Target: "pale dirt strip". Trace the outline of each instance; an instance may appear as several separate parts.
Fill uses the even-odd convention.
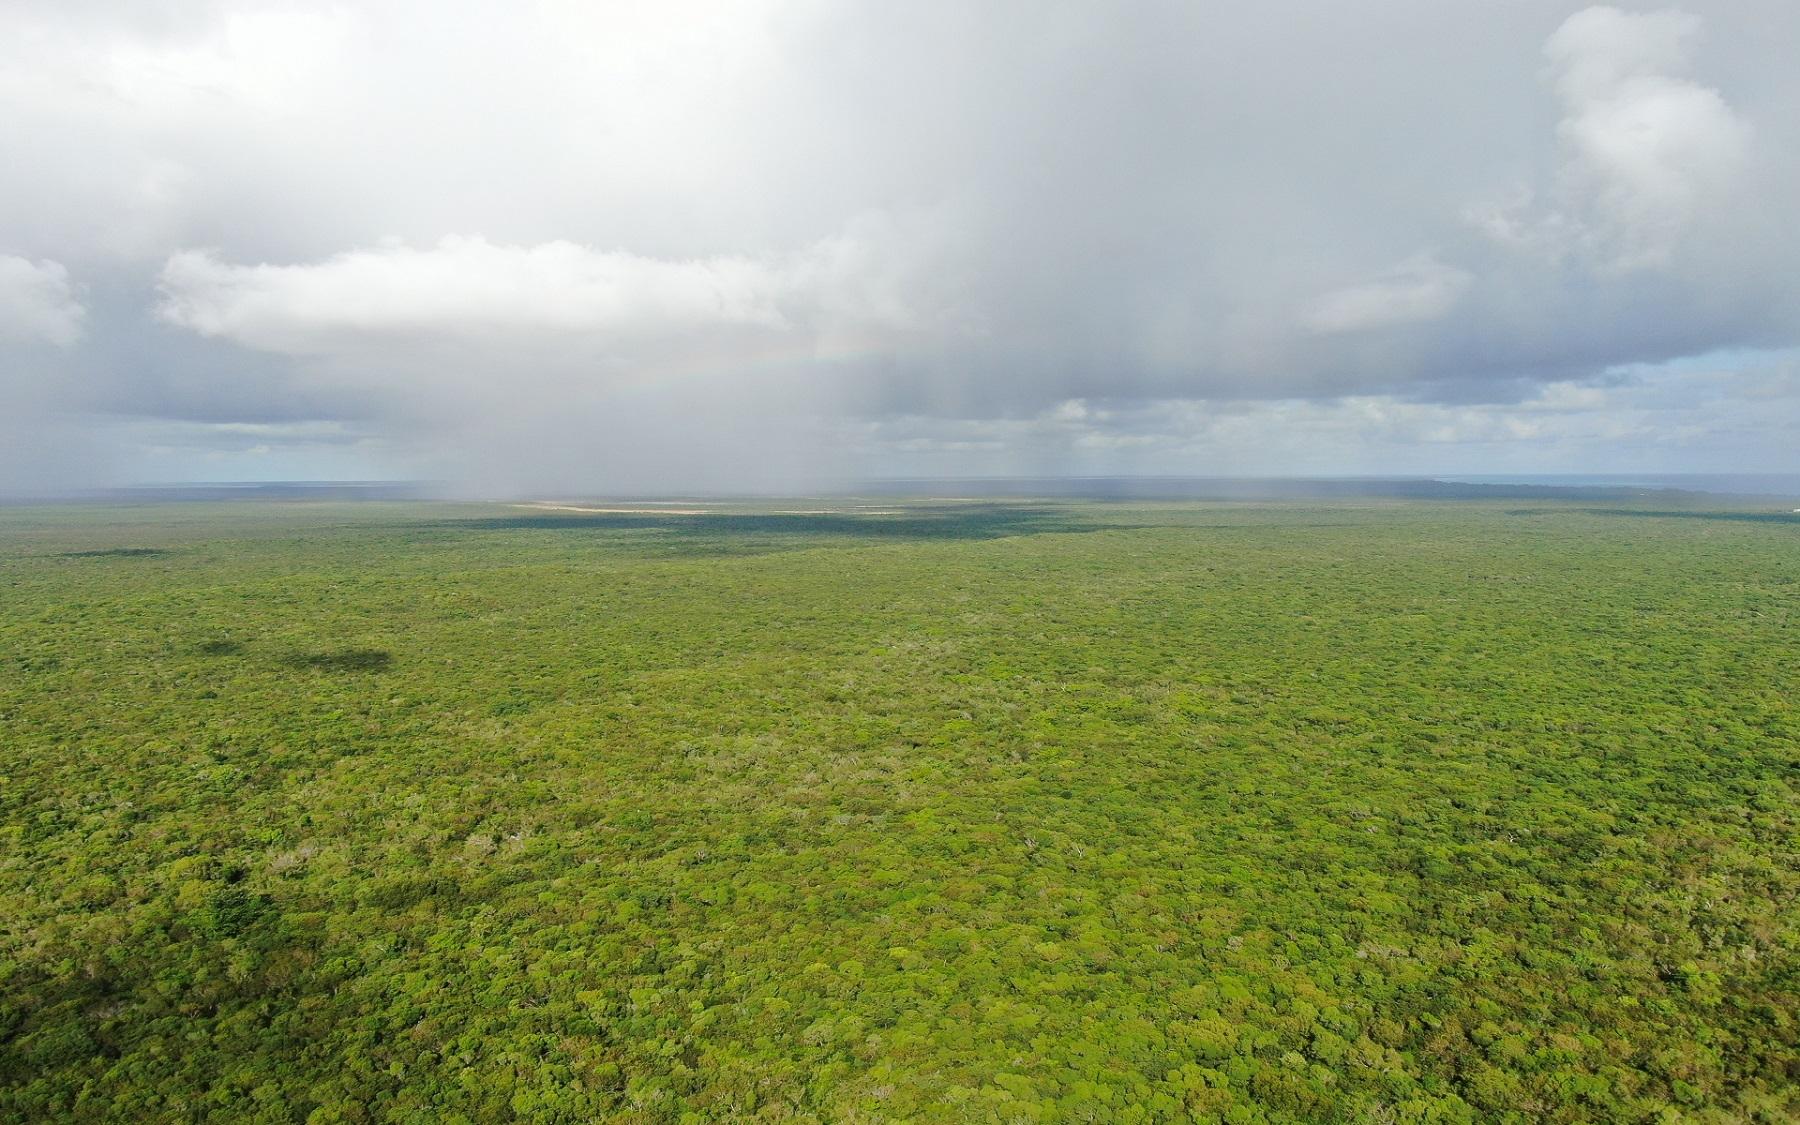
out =
[[[720,514],[718,509],[682,508],[657,506],[633,507],[598,507],[561,504],[544,501],[511,504],[516,508],[543,511],[558,511],[580,513],[694,516]],[[759,513],[753,511],[744,513],[748,515],[764,514],[771,515],[839,515],[870,516],[906,514],[901,508],[880,508],[858,505],[850,509],[834,508],[775,510]]]
[[[544,511],[560,511],[580,513],[603,514],[673,515],[682,516],[691,516],[711,514],[711,510],[691,508],[669,508],[663,507],[649,508],[595,507],[556,504],[545,502],[534,502],[510,505],[514,507]]]

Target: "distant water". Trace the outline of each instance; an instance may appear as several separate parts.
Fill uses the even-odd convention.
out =
[[[1669,489],[1727,495],[1755,495],[1800,498],[1800,473],[1776,474],[1698,474],[1666,473],[1662,474],[1537,474],[1440,476],[1436,479],[1452,483],[1587,488]]]

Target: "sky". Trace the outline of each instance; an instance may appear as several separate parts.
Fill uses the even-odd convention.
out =
[[[290,3],[0,0],[0,493],[196,480],[416,479],[479,495],[798,491],[884,476],[1800,472],[1800,6],[1787,0],[1694,0],[1677,7],[1612,7],[1525,0],[1269,0],[1259,4],[748,0]]]

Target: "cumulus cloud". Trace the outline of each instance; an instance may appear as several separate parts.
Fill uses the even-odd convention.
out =
[[[1685,276],[1696,289],[1722,280],[1694,277],[1700,264],[1727,262],[1725,281],[1757,281],[1758,241],[1768,246],[1775,226],[1745,225],[1745,215],[1766,204],[1767,193],[1791,187],[1791,167],[1771,181],[1769,161],[1759,170],[1757,129],[1716,89],[1692,77],[1692,50],[1705,28],[1698,16],[1675,10],[1635,14],[1611,7],[1590,7],[1571,16],[1548,38],[1543,53],[1562,114],[1555,128],[1557,170],[1548,184],[1516,187],[1510,200],[1471,207],[1474,223],[1507,249],[1543,257],[1556,265],[1591,269],[1602,286],[1636,271]]]
[[[1206,461],[1201,450],[1290,449],[1361,472],[1416,461],[1408,418],[1478,459],[1551,446],[1544,397],[1609,386],[1610,372],[1713,354],[1758,354],[1800,343],[1799,79],[1781,47],[1800,36],[1800,7],[1739,0],[1648,13],[1543,0],[1473,7],[1418,0],[1355,7],[1315,0],[1207,12],[1182,3],[830,6],[803,0],[670,0],[660,4],[491,6],[388,0],[353,6],[169,0],[12,8],[0,39],[0,149],[33,154],[0,169],[1,297],[11,437],[59,410],[103,444],[163,451],[141,472],[165,476],[184,443],[226,473],[258,445],[352,473],[454,476],[501,488],[777,485],[939,465],[951,445],[995,471],[1125,468],[1156,473]],[[1695,460],[1706,440],[1747,451],[1728,397],[1708,396],[1678,446],[1599,426],[1622,445]]]
[[[389,239],[376,248],[341,253],[319,262],[283,265],[226,263],[209,250],[173,254],[161,270],[159,314],[172,324],[255,348],[301,355],[352,348],[357,337],[425,335],[477,339],[541,333],[591,336],[616,341],[686,336],[720,328],[751,328],[783,333],[841,325],[903,329],[922,326],[928,311],[912,304],[903,255],[893,254],[896,229],[882,216],[867,216],[837,235],[784,256],[665,259],[556,241],[532,246],[498,245],[478,236],[449,236],[422,250]]]
[[[450,236],[422,251],[397,244],[340,254],[313,265],[227,264],[209,252],[189,251],[172,256],[160,274],[161,315],[177,325],[253,347],[302,354],[329,348],[341,334],[430,333],[481,336],[499,332],[662,334],[718,325],[786,328],[781,306],[793,283],[777,267],[737,256],[670,262],[619,251],[602,252],[560,241],[528,247],[495,245],[479,237]]]
[[[1565,111],[1557,133],[1564,150],[1563,189],[1575,199],[1573,216],[1592,251],[1611,269],[1667,265],[1683,240],[1711,209],[1727,206],[1743,172],[1753,140],[1752,128],[1733,111],[1719,91],[1688,78],[1688,47],[1703,25],[1697,16],[1675,11],[1635,14],[1598,6],[1571,16],[1550,38],[1545,49]]]
[[[54,261],[33,262],[18,256],[0,255],[0,341],[43,342],[65,347],[74,343],[80,336],[85,310],[64,266]]]

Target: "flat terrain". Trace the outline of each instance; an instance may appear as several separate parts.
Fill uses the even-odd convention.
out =
[[[0,1120],[1157,1121],[1793,1120],[1799,1112],[1800,515],[1576,503],[910,504],[876,515],[809,500],[691,515],[528,510],[500,505],[221,503],[0,510]]]

